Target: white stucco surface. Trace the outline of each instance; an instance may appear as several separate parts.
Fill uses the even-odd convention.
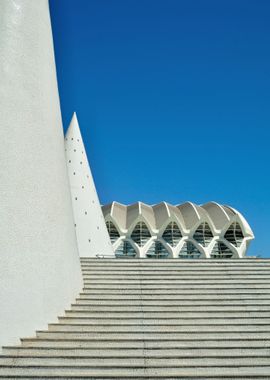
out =
[[[77,118],[75,112],[65,137],[66,157],[71,190],[74,216],[74,220],[80,256],[85,257],[96,257],[96,255],[114,255],[113,250],[98,197],[96,190],[95,185],[87,157]]]
[[[81,274],[79,261],[65,158],[61,117],[55,67],[48,0],[0,0],[0,124],[1,138],[0,161],[0,299],[0,345],[17,342],[20,337],[33,335],[35,330],[46,327],[47,323],[56,319],[77,295],[81,287]]]

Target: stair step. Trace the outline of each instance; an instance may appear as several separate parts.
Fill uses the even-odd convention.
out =
[[[115,258],[109,259],[105,259],[98,260],[95,258],[81,258],[81,265],[101,266],[106,266],[121,265],[130,266],[135,265],[144,267],[148,265],[153,266],[157,265],[159,266],[178,265],[182,266],[186,265],[195,266],[201,266],[206,265],[210,266],[215,265],[219,266],[248,265],[254,266],[261,265],[269,265],[269,259],[248,259],[244,258],[240,259],[217,259],[219,260],[211,259],[196,259],[196,263],[194,260],[182,259],[171,259],[169,258],[165,260],[145,259],[120,259],[115,260]]]
[[[153,319],[144,317],[143,323],[147,325],[178,325],[182,326],[195,325],[205,325],[209,326],[224,325],[222,324],[229,325],[241,326],[244,325],[270,325],[270,318],[249,318],[245,317],[240,319],[236,317],[236,318],[229,317],[225,318],[222,316],[218,318],[217,317],[211,318],[208,316],[204,318],[183,318],[174,316],[174,318],[158,318],[160,319],[152,318]],[[58,317],[60,323],[72,325],[77,324],[100,325],[108,326],[113,325],[121,326],[122,325],[141,325],[142,321],[140,318],[133,317],[127,318],[112,318],[110,317],[101,319],[100,317],[86,317],[83,316],[79,317]]]
[[[233,267],[229,266],[215,267],[205,267],[192,265],[194,266],[183,267],[185,266],[178,267],[172,266],[168,267],[164,266],[160,267],[155,267],[154,271],[152,267],[146,267],[142,266],[138,267],[122,267],[118,268],[112,267],[104,268],[96,267],[86,268],[82,267],[82,272],[87,274],[96,275],[105,275],[103,276],[118,274],[146,274],[150,276],[160,274],[167,274],[171,275],[186,274],[190,275],[195,274],[235,274],[252,274],[256,273],[265,274],[269,274],[270,268],[270,264],[268,267],[264,266],[256,267]]]
[[[255,263],[249,263],[245,262],[241,263],[213,263],[215,262],[210,263],[207,261],[203,262],[184,262],[175,261],[166,263],[165,262],[147,263],[135,263],[135,262],[127,264],[125,263],[112,263],[104,265],[97,264],[93,263],[81,263],[81,267],[83,271],[108,271],[151,271],[157,270],[164,271],[169,270],[176,271],[180,270],[189,271],[200,271],[200,269],[207,271],[252,271],[259,271],[261,270],[266,271],[270,269],[270,265],[269,261],[265,262]]]
[[[70,310],[65,312],[65,316],[70,317],[79,317],[83,316],[87,317],[104,318],[135,318],[133,317],[140,318],[175,318],[176,314],[174,313],[176,312],[168,311],[167,308],[165,312],[156,311],[154,312],[149,311],[125,312],[121,311],[115,312],[105,312],[100,311],[98,312],[88,311]],[[210,312],[206,310],[197,312],[195,316],[198,318],[213,317],[211,318],[220,317],[225,317],[242,318],[249,317],[254,318],[269,317],[269,311],[265,312],[258,311],[246,312],[248,311],[242,312],[231,311],[231,312],[220,310],[222,311],[215,311]],[[181,317],[189,318],[190,319],[194,318],[194,313],[193,311],[187,312],[181,312]]]
[[[163,265],[159,264],[153,265],[154,264],[148,265],[110,265],[106,266],[85,264],[81,264],[82,271],[98,271],[110,273],[116,272],[133,271],[142,272],[147,271],[152,272],[157,270],[162,272],[171,271],[192,271],[194,272],[202,270],[203,271],[212,271],[216,272],[229,271],[251,271],[255,272],[260,271],[266,271],[270,270],[270,262],[266,263],[254,264],[247,265],[249,264],[236,265],[238,264],[225,265],[211,264],[197,264],[193,263],[189,264],[168,264]]]
[[[20,367],[28,367],[37,366],[41,368],[49,366],[50,367],[67,367],[71,369],[76,368],[118,368],[129,367],[133,368],[148,366],[146,367],[167,368],[169,369],[173,367],[182,369],[186,367],[192,368],[193,367],[214,367],[219,366],[225,368],[237,368],[241,366],[250,368],[252,366],[256,367],[267,366],[270,370],[270,356],[264,358],[256,357],[242,358],[244,357],[232,358],[206,358],[183,358],[147,358],[142,355],[140,358],[132,357],[128,358],[122,357],[121,358],[113,357],[102,358],[98,357],[93,358],[69,357],[51,357],[47,358],[43,357],[10,357],[0,356],[0,368],[11,367],[14,369]]]
[[[198,312],[239,312],[243,311],[250,312],[255,311],[262,312],[266,312],[270,313],[270,309],[269,305],[239,305],[235,306],[231,305],[202,306],[198,305],[191,305],[189,306],[185,305],[181,306],[169,305],[153,305],[149,306],[145,305],[138,305],[133,306],[129,305],[125,306],[119,305],[92,305],[90,308],[89,305],[84,306],[82,305],[73,304],[71,309],[75,311],[112,312],[132,312],[130,311],[139,312],[143,311],[148,312],[176,312],[178,313],[187,311]]]
[[[169,299],[171,300],[159,299],[136,299],[126,299],[122,300],[117,299],[107,300],[109,299],[101,300],[91,300],[83,298],[79,298],[72,306],[85,306],[89,308],[93,306],[105,305],[108,306],[143,306],[147,307],[154,306],[158,306],[162,307],[166,306],[170,307],[179,305],[188,307],[193,306],[197,307],[202,306],[212,307],[217,306],[255,306],[259,307],[264,306],[268,306],[270,311],[270,300],[255,299],[249,300],[242,299],[232,300],[229,299],[225,300],[221,299],[211,300],[200,300],[202,299],[185,300]]]
[[[51,348],[51,347],[55,348],[59,347],[64,348],[76,348],[80,349],[84,348],[105,349],[111,348],[118,349],[161,349],[170,348],[177,349],[181,348],[186,349],[196,348],[197,349],[206,347],[206,344],[204,340],[174,341],[174,340],[132,340],[128,341],[122,340],[100,340],[98,341],[90,339],[86,340],[64,339],[61,340],[45,338],[27,338],[21,339],[22,343],[22,347],[28,347],[39,348],[43,347]],[[213,348],[218,351],[221,348],[225,349],[236,348],[246,348],[250,349],[255,348],[259,348],[270,349],[270,340],[250,339],[242,340],[244,339],[232,340],[217,340],[207,340],[207,348]]]
[[[187,285],[192,284],[190,285],[197,284],[207,285],[232,284],[242,285],[251,284],[263,284],[270,286],[270,276],[265,278],[258,276],[258,279],[253,279],[243,278],[239,279],[227,278],[222,279],[218,278],[197,278],[192,279],[187,277],[185,278],[178,278],[180,277],[163,279],[164,278],[148,279],[139,278],[134,280],[129,278],[123,279],[119,278],[115,279],[110,279],[102,278],[85,280],[84,283],[85,285],[98,284],[116,284],[121,283],[121,285],[141,285],[139,286],[148,285],[174,285],[172,284],[179,285],[183,284]]]
[[[3,355],[8,356],[31,357],[35,356],[40,357],[87,357],[91,358],[108,357],[139,357],[144,356],[148,358],[184,358],[188,357],[193,358],[205,358],[209,357],[214,358],[235,358],[237,357],[244,358],[255,358],[259,357],[270,358],[270,350],[263,348],[226,348],[212,348],[188,348],[162,349],[148,349],[136,348],[138,349],[123,347],[125,348],[106,348],[106,347],[98,349],[90,348],[74,348],[46,347],[42,348],[18,346],[11,347],[3,347]]]
[[[222,379],[226,378],[237,379],[241,378],[246,380],[250,378],[254,375],[256,380],[263,376],[269,380],[270,366],[260,367],[249,366],[244,367],[240,366],[238,368],[220,367],[199,367],[193,368],[187,367],[179,368],[175,367],[165,368],[156,368],[143,366],[140,368],[133,368],[131,362],[128,368],[95,368],[73,367],[67,368],[54,366],[50,366],[41,368],[39,366],[19,367],[12,367],[12,366],[1,369],[1,377],[8,378],[16,376],[18,378],[26,377],[47,378],[53,377],[64,378],[89,378],[93,379],[98,378],[105,378],[109,379],[121,377],[125,379],[130,378],[149,378],[153,377],[154,379],[163,378],[169,379],[169,377],[181,379],[194,378],[197,380],[205,378],[204,377],[213,379],[214,375],[218,379]]]
[[[197,288],[193,289],[183,289],[178,287],[174,289],[159,289],[155,288],[151,289],[128,289],[124,288],[114,289],[109,288],[103,289],[94,289],[90,288],[85,290],[79,294],[79,297],[99,297],[108,297],[111,299],[121,296],[125,297],[132,296],[138,296],[143,297],[143,296],[164,297],[168,294],[168,297],[192,297],[197,298],[200,296],[206,297],[210,297],[215,296],[220,298],[227,297],[250,297],[256,300],[257,296],[266,297],[270,296],[270,289],[253,289],[247,289],[243,288],[234,290],[225,288],[219,289],[218,288],[214,289],[205,289],[201,290]]]
[[[198,273],[184,274],[186,273],[167,273],[169,274],[163,273],[161,274],[156,272],[152,274],[144,273],[136,273],[138,274],[130,273],[101,274],[96,274],[90,273],[88,274],[83,272],[83,276],[85,280],[98,280],[106,278],[106,279],[121,280],[140,280],[144,281],[149,280],[149,281],[160,280],[181,280],[185,279],[192,280],[210,280],[214,279],[221,280],[226,279],[230,280],[234,279],[236,280],[243,279],[248,280],[252,279],[265,280],[269,280],[270,276],[270,271],[263,273],[254,273],[254,271],[251,273],[242,273],[238,274],[232,273],[202,273],[198,271]]]
[[[191,325],[187,326],[175,325],[155,325],[139,324],[134,326],[130,325],[104,325],[100,324],[99,326],[95,325],[88,325],[84,324],[78,325],[56,323],[54,324],[49,324],[48,332],[90,332],[109,333],[113,332],[124,333],[128,332],[133,333],[179,333],[192,333],[196,332],[201,333],[209,332],[211,335],[212,333],[235,332],[239,333],[250,332],[254,333],[257,332],[265,332],[267,335],[270,331],[270,325],[226,325],[228,324],[220,325]]]
[[[104,284],[100,283],[100,284],[95,283],[84,286],[83,291],[87,290],[98,289],[108,290],[115,289],[121,289],[123,292],[123,288],[128,289],[134,289],[143,291],[147,289],[149,290],[153,290],[155,289],[159,291],[162,289],[166,289],[167,291],[171,289],[187,289],[192,290],[200,288],[200,292],[203,289],[207,289],[211,290],[218,289],[232,289],[236,290],[240,289],[245,290],[249,287],[244,283],[238,283],[234,284],[230,283],[226,284],[218,284],[217,285],[215,281],[213,284],[198,283],[194,284],[194,283],[189,284],[185,283],[181,284],[163,284],[159,283],[153,284],[122,284],[116,283],[114,284],[110,283]],[[258,284],[256,281],[252,286],[253,289],[270,289],[270,285],[266,284]]]
[[[270,294],[256,294],[256,298],[253,294],[224,294],[220,295],[212,294],[178,294],[180,293],[172,294],[143,294],[139,293],[135,294],[127,294],[123,293],[115,294],[114,293],[110,294],[87,294],[81,293],[79,297],[75,299],[78,301],[84,300],[91,301],[105,301],[128,300],[126,301],[140,300],[144,301],[151,300],[159,300],[157,301],[170,300],[179,301],[179,303],[186,301],[217,301],[221,300],[234,301],[241,301],[243,300],[248,301],[261,300],[270,302]]]
[[[270,332],[216,332],[187,332],[152,332],[137,332],[132,333],[126,332],[121,332],[117,333],[113,332],[89,332],[85,331],[79,332],[61,332],[37,331],[36,334],[37,338],[60,339],[68,339],[83,340],[87,339],[100,340],[167,340],[173,340],[177,341],[184,340],[233,340],[237,339],[250,340],[255,339],[270,340]]]

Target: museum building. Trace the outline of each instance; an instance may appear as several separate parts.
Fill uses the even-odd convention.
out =
[[[150,206],[141,202],[126,206],[115,201],[102,207],[106,224],[116,257],[153,258],[171,258],[194,259],[211,258],[215,259],[238,258],[244,257],[250,242],[254,237],[252,230],[243,216],[236,210],[228,206],[223,206],[214,202],[210,202],[200,206],[190,202],[185,203],[175,206],[165,202]]]

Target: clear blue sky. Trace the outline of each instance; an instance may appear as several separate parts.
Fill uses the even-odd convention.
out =
[[[257,239],[252,243],[249,253],[270,256],[270,179],[269,174],[270,152],[270,0],[54,0],[50,1],[63,120],[66,130],[73,112],[77,113],[100,199],[103,204],[116,200],[126,204],[139,200],[152,204],[164,200],[176,204],[189,200],[199,204],[212,200],[237,208],[244,214],[254,231]]]

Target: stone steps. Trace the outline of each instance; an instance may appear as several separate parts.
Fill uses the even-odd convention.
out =
[[[72,304],[72,308],[78,306],[84,306],[88,307],[104,305],[109,306],[142,306],[142,305],[147,307],[152,306],[157,306],[157,304],[161,306],[178,306],[180,302],[182,306],[221,306],[235,305],[244,306],[252,305],[253,306],[258,306],[265,305],[270,306],[270,299],[258,299],[256,296],[256,299],[239,299],[229,300],[231,299],[223,300],[206,300],[196,299],[192,300],[172,299],[167,300],[163,299],[142,299],[122,299],[124,300],[114,299],[96,300],[82,298],[76,300],[76,303]]]
[[[129,325],[105,325],[101,324],[97,325],[81,324],[77,324],[73,325],[69,323],[64,324],[60,323],[53,324],[49,324],[48,329],[49,332],[86,332],[109,333],[113,332],[122,333],[130,332],[135,333],[143,332],[144,333],[181,333],[185,332],[192,333],[196,332],[200,333],[207,332],[211,333],[234,332],[261,332],[270,333],[270,326],[249,324],[250,325],[231,325],[233,324],[213,325],[210,324],[206,325],[172,325],[149,325],[145,324]]]
[[[68,317],[85,317],[89,318],[93,317],[98,318],[119,318],[119,317],[123,319],[128,318],[134,318],[134,317],[143,319],[146,318],[174,318],[178,315],[176,313],[165,308],[165,311],[162,312],[158,311],[153,312],[149,311],[136,311],[138,312],[130,311],[125,312],[121,311],[115,312],[108,311],[110,312],[102,311],[96,312],[84,310],[78,311],[80,310],[67,310],[64,314]],[[219,311],[212,311],[206,310],[197,312],[195,316],[193,311],[185,312],[181,311],[181,316],[189,319],[190,320],[195,317],[200,318],[205,318],[209,317],[214,318],[218,317],[239,318],[243,318],[247,317],[254,318],[269,318],[269,311],[262,312],[260,308],[259,311],[244,311],[238,312],[231,310],[230,312],[221,310]]]
[[[219,380],[223,379],[240,380],[270,380],[270,260],[255,259],[231,260],[202,260],[102,259],[90,259],[83,258],[81,262],[84,279],[84,288],[75,301],[58,319],[59,323],[50,323],[47,330],[37,331],[35,336],[21,339],[21,346],[4,347],[0,359],[0,379],[125,379],[162,379]]]
[[[220,366],[196,367],[197,368],[181,367],[155,368],[144,365],[140,368],[133,367],[132,360],[127,368],[114,367],[104,368],[106,367],[93,368],[78,366],[77,368],[73,367],[66,367],[52,366],[42,367],[38,366],[18,367],[13,366],[1,367],[1,376],[5,378],[28,378],[61,378],[67,379],[71,378],[106,379],[120,378],[124,379],[145,378],[150,378],[157,379],[161,378],[169,380],[170,378],[185,379],[189,378],[198,380],[203,379],[239,379],[265,379],[269,380],[270,366],[255,366],[222,367],[222,375],[220,372]]]
[[[203,271],[195,271],[186,273],[179,270],[178,272],[170,273],[170,271],[162,272],[157,270],[153,273],[143,272],[145,271],[137,272],[130,272],[126,271],[115,273],[110,272],[106,273],[92,272],[88,272],[82,271],[84,279],[89,281],[106,279],[108,282],[115,279],[130,280],[134,279],[154,281],[154,280],[171,279],[179,280],[184,279],[192,280],[221,279],[234,279],[244,281],[247,279],[252,278],[265,280],[269,280],[270,277],[268,272],[264,270],[258,270],[254,269],[253,271],[232,272],[224,271],[217,272]]]
[[[137,271],[135,272],[126,270],[121,272],[98,272],[94,271],[84,272],[83,270],[84,279],[95,279],[102,278],[106,277],[107,279],[116,278],[123,278],[127,279],[138,278],[160,279],[160,277],[165,278],[180,278],[184,277],[191,278],[198,278],[198,271],[180,271],[157,271],[153,272],[143,271]],[[251,270],[247,271],[200,271],[199,277],[206,278],[234,277],[239,278],[244,276],[248,278],[251,277],[264,277],[269,278],[269,272],[265,270],[261,270],[254,274],[254,271]]]
[[[252,325],[250,326],[262,325],[267,326],[270,322],[270,318],[261,318],[263,317],[255,318],[233,318],[229,317],[225,318],[223,316],[211,318],[208,316],[204,318],[197,318],[193,317],[192,320],[188,317],[188,318],[175,317],[173,318],[148,318],[144,317],[143,325],[160,325],[189,326],[193,326],[206,325],[204,326],[229,325],[239,326]],[[118,326],[139,325],[143,324],[141,318],[137,318],[133,317],[122,319],[124,318],[109,318],[81,317],[68,317],[59,317],[58,319],[61,324],[72,325],[90,325],[99,326],[97,325],[106,326],[116,325]]]
[[[227,262],[214,263],[214,262],[209,263],[207,259],[205,262],[199,262],[194,263],[194,261],[186,262],[179,261],[174,259],[173,262],[163,263],[165,262],[147,262],[139,264],[131,263],[126,264],[122,263],[110,263],[110,268],[108,262],[104,265],[99,265],[93,262],[89,263],[81,263],[82,270],[90,271],[115,272],[120,272],[124,270],[131,271],[145,271],[154,272],[156,269],[162,271],[170,270],[175,271],[179,271],[183,269],[183,271],[200,271],[200,269],[204,270],[225,271],[232,271],[253,270],[253,268],[266,271],[270,268],[269,261],[257,263],[252,262],[250,263],[241,262],[236,263],[232,261],[229,265]]]
[[[130,341],[135,340],[174,340],[176,341],[180,340],[184,341],[195,340],[205,341],[212,340],[236,340],[240,339],[247,340],[270,340],[270,332],[194,332],[190,331],[182,332],[152,332],[154,333],[146,332],[133,332],[98,332],[78,331],[74,332],[70,331],[60,332],[55,331],[51,332],[47,331],[37,331],[36,336],[38,338],[42,338],[54,340],[63,340],[67,339],[80,340],[126,340]]]
[[[157,348],[153,349],[135,348],[105,348],[95,349],[91,348],[51,347],[34,347],[15,346],[11,347],[4,347],[3,349],[4,357],[24,357],[87,357],[91,358],[108,357],[139,357],[144,356],[148,358],[184,358],[188,357],[195,358],[205,358],[209,357],[214,358],[234,358],[238,357],[249,358],[260,357],[269,358],[270,356],[269,348],[233,348],[228,349],[224,348],[219,348],[215,347],[211,348],[182,348],[169,349]]]
[[[165,368],[178,367],[182,369],[184,367],[215,367],[219,366],[226,367],[234,367],[238,368],[240,366],[250,367],[255,365],[263,367],[266,366],[270,368],[269,362],[270,356],[262,358],[254,357],[244,358],[246,357],[228,358],[212,358],[207,357],[207,363],[205,362],[205,358],[180,358],[176,357],[158,358],[152,358],[146,357],[143,352],[140,357],[116,357],[112,355],[111,357],[74,357],[38,357],[34,356],[24,357],[16,357],[16,367],[29,367],[34,366],[43,367],[52,366],[70,367],[74,368],[79,367],[97,368],[99,367],[106,368],[111,368],[115,367],[120,368],[125,367],[129,367],[132,360],[132,367],[150,367]],[[0,367],[11,367],[14,363],[14,357],[4,356],[0,356]]]
[[[252,288],[248,287],[227,289],[226,287],[220,288],[214,288],[214,286],[202,289],[196,287],[188,289],[181,288],[177,287],[172,289],[168,288],[160,289],[156,288],[148,289],[139,288],[133,289],[128,289],[120,287],[119,289],[106,288],[96,289],[91,288],[89,289],[84,289],[84,291],[79,295],[85,297],[96,295],[98,297],[102,296],[107,297],[115,296],[122,295],[127,295],[131,294],[138,295],[150,295],[157,296],[161,295],[176,296],[194,296],[201,295],[207,296],[214,295],[219,296],[222,300],[223,295],[230,296],[239,296],[246,295],[254,297],[254,295],[261,295],[270,296],[270,288],[256,288],[253,286]]]
[[[161,294],[157,295],[145,294],[133,294],[129,295],[125,294],[112,295],[102,294],[98,295],[89,293],[91,294],[82,295],[76,299],[76,303],[81,302],[86,302],[90,304],[92,302],[109,302],[113,303],[118,302],[134,302],[141,301],[148,302],[155,301],[161,302],[165,301],[170,302],[177,302],[183,304],[183,302],[221,302],[219,303],[228,302],[232,302],[236,301],[243,302],[249,301],[253,303],[257,301],[262,302],[270,302],[270,295],[268,296],[264,294],[256,294],[256,300],[254,300],[254,296],[248,294],[232,295],[223,295],[221,300],[220,296],[212,295],[200,295],[199,297],[196,295],[171,295]]]
[[[200,266],[205,265],[210,266],[214,265],[227,266],[231,266],[235,265],[237,266],[248,265],[252,266],[263,265],[269,265],[269,259],[258,258],[258,259],[243,258],[241,259],[230,259],[228,263],[228,259],[198,259],[194,260],[186,259],[169,259],[159,260],[147,258],[145,260],[144,258],[138,259],[134,258],[124,259],[120,258],[102,259],[90,258],[86,257],[81,259],[82,265],[107,267],[117,266],[117,267],[122,265],[127,266],[133,266],[131,265],[147,267],[148,266],[182,266],[189,265]]]
[[[110,285],[120,283],[123,285],[152,285],[162,284],[166,285],[179,284],[202,284],[206,285],[217,284],[242,284],[246,285],[251,284],[261,284],[270,285],[270,277],[256,276],[252,279],[240,277],[240,279],[236,278],[232,278],[225,276],[223,278],[217,277],[200,278],[200,276],[194,276],[194,278],[186,277],[179,277],[155,278],[157,279],[143,278],[138,276],[137,279],[128,278],[109,278],[107,279],[103,277],[93,278],[84,280],[85,288],[87,285],[106,284]]]
[[[160,305],[156,304],[151,306],[143,305],[136,306],[128,305],[124,306],[120,305],[91,305],[91,312],[173,312],[177,313],[188,312],[205,312],[209,313],[214,312],[239,312],[243,311],[248,312],[256,312],[258,309],[258,305],[220,305],[212,306],[208,305],[206,310],[205,306],[195,305],[186,306],[164,305]],[[78,312],[79,311],[89,311],[89,305],[82,305],[72,304],[72,311]],[[269,313],[269,305],[259,305],[260,313],[265,312]]]
[[[217,351],[219,348],[231,350],[231,348],[241,348],[245,349],[260,348],[265,348],[270,349],[270,343],[268,340],[252,339],[221,340],[216,339],[210,340],[189,340],[185,341],[165,340],[160,341],[158,340],[125,340],[98,340],[100,341],[81,339],[82,340],[66,339],[59,340],[57,339],[40,338],[38,339],[34,337],[32,338],[26,338],[22,339],[22,347],[27,348],[55,348],[59,347],[64,348],[95,348],[106,349],[110,348],[119,349],[133,349],[137,348],[146,349],[161,349],[170,348],[177,349],[182,348],[186,349],[194,348],[198,349],[207,347],[208,348],[215,348]]]
[[[177,283],[173,284],[169,283],[161,283],[139,284],[141,283],[134,284],[126,283],[122,284],[116,283],[113,284],[108,282],[104,284],[100,283],[87,284],[87,286],[84,286],[83,291],[94,290],[98,289],[107,290],[117,289],[123,291],[130,289],[137,290],[149,290],[151,291],[165,289],[168,291],[178,289],[194,290],[200,288],[200,292],[204,289],[212,290],[221,289],[232,289],[237,290],[239,289],[246,290],[250,288],[255,289],[264,289],[270,292],[270,284],[266,283],[257,283],[256,281],[252,283],[224,283],[218,284],[214,281],[212,284],[198,283],[194,284],[194,283],[187,284],[186,282],[182,283]]]

